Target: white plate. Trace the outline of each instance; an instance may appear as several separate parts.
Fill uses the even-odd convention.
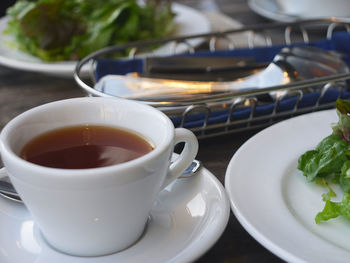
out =
[[[52,63],[44,62],[37,58],[23,52],[16,50],[10,48],[7,44],[9,36],[3,35],[2,32],[7,26],[7,17],[0,19],[0,64],[17,69],[28,71],[38,72],[61,76],[72,77],[75,68],[76,62],[70,61]],[[175,35],[179,36],[206,33],[210,32],[210,21],[200,12],[187,6],[176,3],[172,3],[172,10],[177,14],[175,21],[177,27]],[[157,49],[156,54],[169,53],[169,46],[164,46]],[[200,44],[204,39],[194,39],[188,42],[194,46]],[[89,71],[86,67],[83,71]]]
[[[337,2],[333,2],[331,7],[325,9],[329,11],[329,15],[325,15],[323,10],[318,6],[314,8],[305,8],[304,13],[296,14],[292,14],[283,10],[281,6],[278,4],[277,0],[248,0],[248,4],[251,9],[258,14],[262,16],[276,21],[287,22],[293,22],[299,19],[316,18],[328,17],[333,16],[344,17],[344,14],[346,14],[346,17],[350,16],[350,12],[345,11],[350,9],[350,3],[345,1]],[[328,2],[331,3],[331,1]]]
[[[275,0],[248,0],[248,4],[251,9],[256,13],[266,18],[271,19],[277,21],[287,22],[291,22],[296,21],[297,17],[287,15],[281,11],[279,6],[276,2]]]
[[[328,192],[326,189],[313,183],[307,183],[305,178],[297,168],[297,160],[305,151],[313,149],[323,138],[331,134],[331,123],[339,121],[334,110],[328,110],[304,115],[281,122],[262,131],[251,138],[238,150],[231,160],[226,173],[225,184],[233,212],[245,229],[261,244],[281,258],[289,262],[347,262],[350,258],[350,222],[342,218],[335,219],[317,225],[314,220],[316,214],[323,209],[322,193]],[[340,199],[343,195],[338,195]]]
[[[161,194],[151,214],[150,220],[144,234],[136,244],[121,252],[101,257],[75,257],[60,253],[48,246],[43,240],[31,216],[24,206],[9,200],[0,197],[0,263],[16,262],[27,263],[60,263],[64,262],[75,263],[114,263],[121,262],[125,263],[154,262],[189,262],[193,261],[205,253],[220,237],[228,222],[230,211],[229,201],[222,185],[208,170],[203,168],[193,177],[180,179],[166,188]]]

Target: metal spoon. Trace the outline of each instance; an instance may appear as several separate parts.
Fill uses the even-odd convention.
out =
[[[4,180],[0,180],[0,195],[10,200],[18,202],[23,203],[19,195],[11,183]],[[194,175],[198,172],[202,165],[200,161],[196,160],[194,160],[191,164],[182,174],[179,178],[186,178],[190,177]]]
[[[17,192],[11,183],[8,182],[3,180],[0,180],[0,195],[9,199],[14,200],[12,201],[22,202],[22,201]]]

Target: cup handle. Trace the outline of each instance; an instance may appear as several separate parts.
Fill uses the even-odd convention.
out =
[[[198,150],[198,142],[196,137],[191,131],[184,128],[176,128],[175,131],[174,145],[179,143],[184,142],[185,144],[184,148],[181,153],[171,165],[170,164],[169,171],[161,189],[163,189],[166,187],[181,175],[192,162],[195,158],[197,154]]]

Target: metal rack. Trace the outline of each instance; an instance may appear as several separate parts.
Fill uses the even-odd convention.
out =
[[[200,138],[210,137],[262,128],[286,118],[305,113],[334,107],[335,98],[343,97],[347,90],[346,80],[350,79],[350,75],[348,73],[297,82],[291,84],[271,87],[263,89],[254,89],[237,93],[222,93],[198,98],[186,99],[179,101],[139,101],[160,109],[176,122],[177,127],[185,127],[190,129]],[[289,23],[272,23],[249,26],[221,32],[214,32],[189,36],[168,38],[149,41],[137,42],[119,46],[108,47],[91,54],[78,63],[74,75],[77,84],[91,96],[109,97],[109,95],[94,89],[95,79],[93,74],[96,61],[100,58],[123,51],[129,50],[129,59],[138,56],[152,56],[151,48],[157,45],[172,44],[168,55],[176,54],[178,47],[185,44],[187,52],[191,53],[201,50],[216,51],[218,41],[225,40],[227,49],[235,49],[234,36],[243,33],[248,34],[246,47],[252,49],[257,47],[256,38],[264,39],[264,46],[271,46],[279,44],[288,45],[298,42],[308,43],[314,40],[330,39],[335,31],[340,30],[350,32],[350,19],[327,18],[329,19],[305,20]],[[312,89],[314,103],[310,105],[303,105],[303,99]],[[272,92],[279,92],[283,94],[272,101],[262,99]],[[288,99],[293,101],[292,106],[287,109],[281,110],[281,105]],[[85,78],[82,73],[82,67],[90,66],[90,76]],[[220,121],[213,121],[212,113],[223,112]],[[195,48],[190,42],[194,39],[200,39],[203,44]],[[238,112],[246,111],[245,117],[237,119],[232,117]],[[330,91],[335,91],[332,101],[327,101],[326,94]],[[196,115],[196,125],[189,124],[188,119]],[[265,107],[270,109],[267,113],[263,114],[258,110]],[[284,37],[276,39],[276,35]]]

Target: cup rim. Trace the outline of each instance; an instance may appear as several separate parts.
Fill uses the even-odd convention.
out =
[[[138,102],[121,98],[93,97],[81,97],[77,98],[71,98],[47,103],[30,109],[20,114],[8,122],[0,133],[0,152],[4,160],[4,155],[5,155],[18,165],[21,165],[24,169],[28,169],[39,172],[37,174],[43,174],[50,173],[50,176],[58,176],[62,178],[71,176],[78,177],[90,176],[94,174],[108,173],[113,171],[121,171],[126,170],[132,167],[141,165],[151,159],[153,159],[160,155],[167,150],[174,136],[174,126],[171,120],[162,112],[148,105]],[[31,115],[36,114],[44,109],[55,105],[62,104],[80,102],[96,102],[97,100],[117,103],[122,100],[125,103],[132,104],[138,107],[142,107],[146,110],[154,112],[167,124],[168,130],[165,142],[158,146],[153,150],[142,156],[126,162],[102,167],[78,169],[70,169],[46,167],[26,161],[17,155],[13,150],[6,139],[9,138],[12,129],[24,118]]]

